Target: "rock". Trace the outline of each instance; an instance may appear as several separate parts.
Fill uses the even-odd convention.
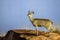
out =
[[[41,31],[39,31],[39,35],[37,37],[36,35],[36,31],[34,30],[11,30],[7,32],[6,36],[1,39],[2,40],[60,40],[60,34],[56,33],[52,33]]]

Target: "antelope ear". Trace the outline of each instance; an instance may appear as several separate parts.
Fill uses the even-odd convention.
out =
[[[28,17],[28,14],[27,15]]]
[[[34,11],[31,12],[34,14]]]
[[[29,10],[27,16],[28,16],[30,12]]]
[[[27,12],[30,13],[30,10]]]

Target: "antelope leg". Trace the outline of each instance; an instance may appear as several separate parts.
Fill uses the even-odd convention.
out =
[[[38,27],[36,27],[36,34],[38,37]]]

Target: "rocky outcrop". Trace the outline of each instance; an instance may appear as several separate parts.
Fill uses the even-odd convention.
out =
[[[56,33],[52,33],[41,31],[39,31],[39,35],[37,37],[36,35],[36,31],[32,30],[11,30],[7,32],[6,36],[0,39],[1,40],[60,40],[60,34]]]

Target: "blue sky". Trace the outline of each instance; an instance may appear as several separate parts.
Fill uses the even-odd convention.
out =
[[[25,26],[29,26],[26,28],[30,29],[34,29],[34,28],[31,23],[27,15],[29,10],[33,10],[35,12],[33,17],[36,18],[47,18],[53,21],[55,25],[56,24],[59,24],[60,26],[60,0],[0,0],[0,20],[1,18],[0,23],[0,33],[7,32],[8,30],[15,29],[24,29],[27,27]],[[44,28],[39,28],[39,30],[42,29],[40,30],[44,30]]]

